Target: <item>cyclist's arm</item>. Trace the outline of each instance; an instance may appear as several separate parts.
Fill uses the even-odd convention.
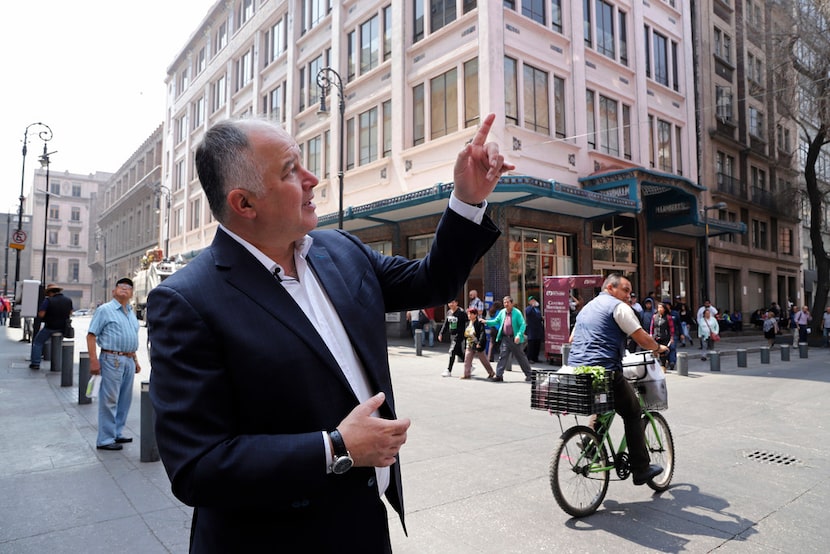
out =
[[[643,329],[633,311],[621,302],[614,311],[613,316],[615,321],[619,326],[623,332],[630,336],[639,346],[654,353],[665,352],[669,350],[667,346],[661,345]]]

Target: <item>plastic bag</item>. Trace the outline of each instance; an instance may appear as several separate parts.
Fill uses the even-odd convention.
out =
[[[98,397],[101,383],[101,375],[92,375],[88,383],[86,390],[86,397],[89,398],[94,399]]]

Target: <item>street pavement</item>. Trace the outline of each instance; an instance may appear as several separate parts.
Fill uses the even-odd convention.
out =
[[[689,376],[668,374],[669,409],[664,412],[674,436],[677,460],[672,487],[662,494],[613,479],[598,513],[583,519],[572,519],[558,508],[549,488],[548,470],[553,444],[561,431],[557,417],[529,408],[529,387],[519,369],[505,374],[505,383],[490,383],[480,365],[471,381],[459,380],[463,367],[456,363],[452,378],[441,378],[448,356],[445,346],[427,347],[419,357],[408,340],[391,341],[389,351],[399,415],[413,420],[402,456],[408,537],[404,536],[396,515],[389,509],[392,542],[395,553],[670,552],[780,553],[825,551],[830,532],[826,524],[829,494],[827,424],[820,411],[830,391],[830,349],[810,348],[806,360],[794,348],[785,362],[776,348],[769,364],[761,364],[758,347],[766,343],[759,333],[750,331],[720,341],[721,371],[713,373],[694,348],[680,349],[689,352]],[[50,371],[48,362],[37,372],[28,369],[29,344],[18,342],[22,331],[0,326],[0,553],[125,552],[129,553],[187,552],[191,510],[173,497],[161,462],[140,462],[140,383],[150,378],[147,369],[137,376],[127,432],[136,439],[121,452],[96,451],[97,404],[78,405],[77,358],[86,348],[84,339],[89,318],[76,318],[74,387],[61,387],[61,373]],[[747,348],[747,367],[737,367],[737,348]],[[143,367],[150,368],[144,348],[139,353]],[[332,506],[332,517],[348,506]]]

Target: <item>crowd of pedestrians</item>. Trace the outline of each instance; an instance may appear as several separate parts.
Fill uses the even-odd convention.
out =
[[[501,301],[490,301],[488,307],[475,290],[470,290],[466,313],[454,300],[449,307],[437,339],[451,348],[448,366],[442,375],[450,378],[455,360],[464,363],[464,378],[470,378],[475,360],[479,360],[487,372],[487,380],[501,382],[505,371],[511,371],[513,361],[517,362],[529,382],[530,378],[530,364],[545,361],[544,340],[544,315],[536,296],[530,295],[523,311],[515,305],[511,296],[505,296]],[[658,360],[665,371],[675,370],[678,348],[697,347],[702,361],[707,361],[707,353],[716,349],[722,331],[740,332],[745,330],[742,311],[720,310],[707,298],[695,309],[687,304],[684,297],[677,295],[672,303],[667,296],[659,302],[651,291],[640,301],[635,293],[631,293],[629,303],[646,333],[668,349]],[[794,346],[807,340],[812,319],[808,306],[797,307],[788,301],[784,310],[774,301],[768,308],[756,310],[749,323],[762,330],[769,346],[773,348],[777,337],[791,330]],[[411,330],[423,329],[424,345],[429,335],[429,345],[433,346],[434,308],[411,311]],[[830,306],[822,313],[821,324],[823,346],[830,347]],[[582,304],[577,292],[573,290],[569,297],[571,327]],[[630,339],[626,347],[633,353],[640,347]],[[494,373],[491,364],[497,364]]]

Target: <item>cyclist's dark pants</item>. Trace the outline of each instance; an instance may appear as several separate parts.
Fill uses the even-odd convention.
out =
[[[646,447],[644,431],[641,416],[641,408],[635,392],[633,388],[623,375],[622,371],[614,371],[614,379],[613,383],[615,410],[623,419],[629,454],[629,461],[631,469],[636,472],[646,469],[650,462],[650,458]],[[596,430],[596,415],[592,415],[588,424]]]

